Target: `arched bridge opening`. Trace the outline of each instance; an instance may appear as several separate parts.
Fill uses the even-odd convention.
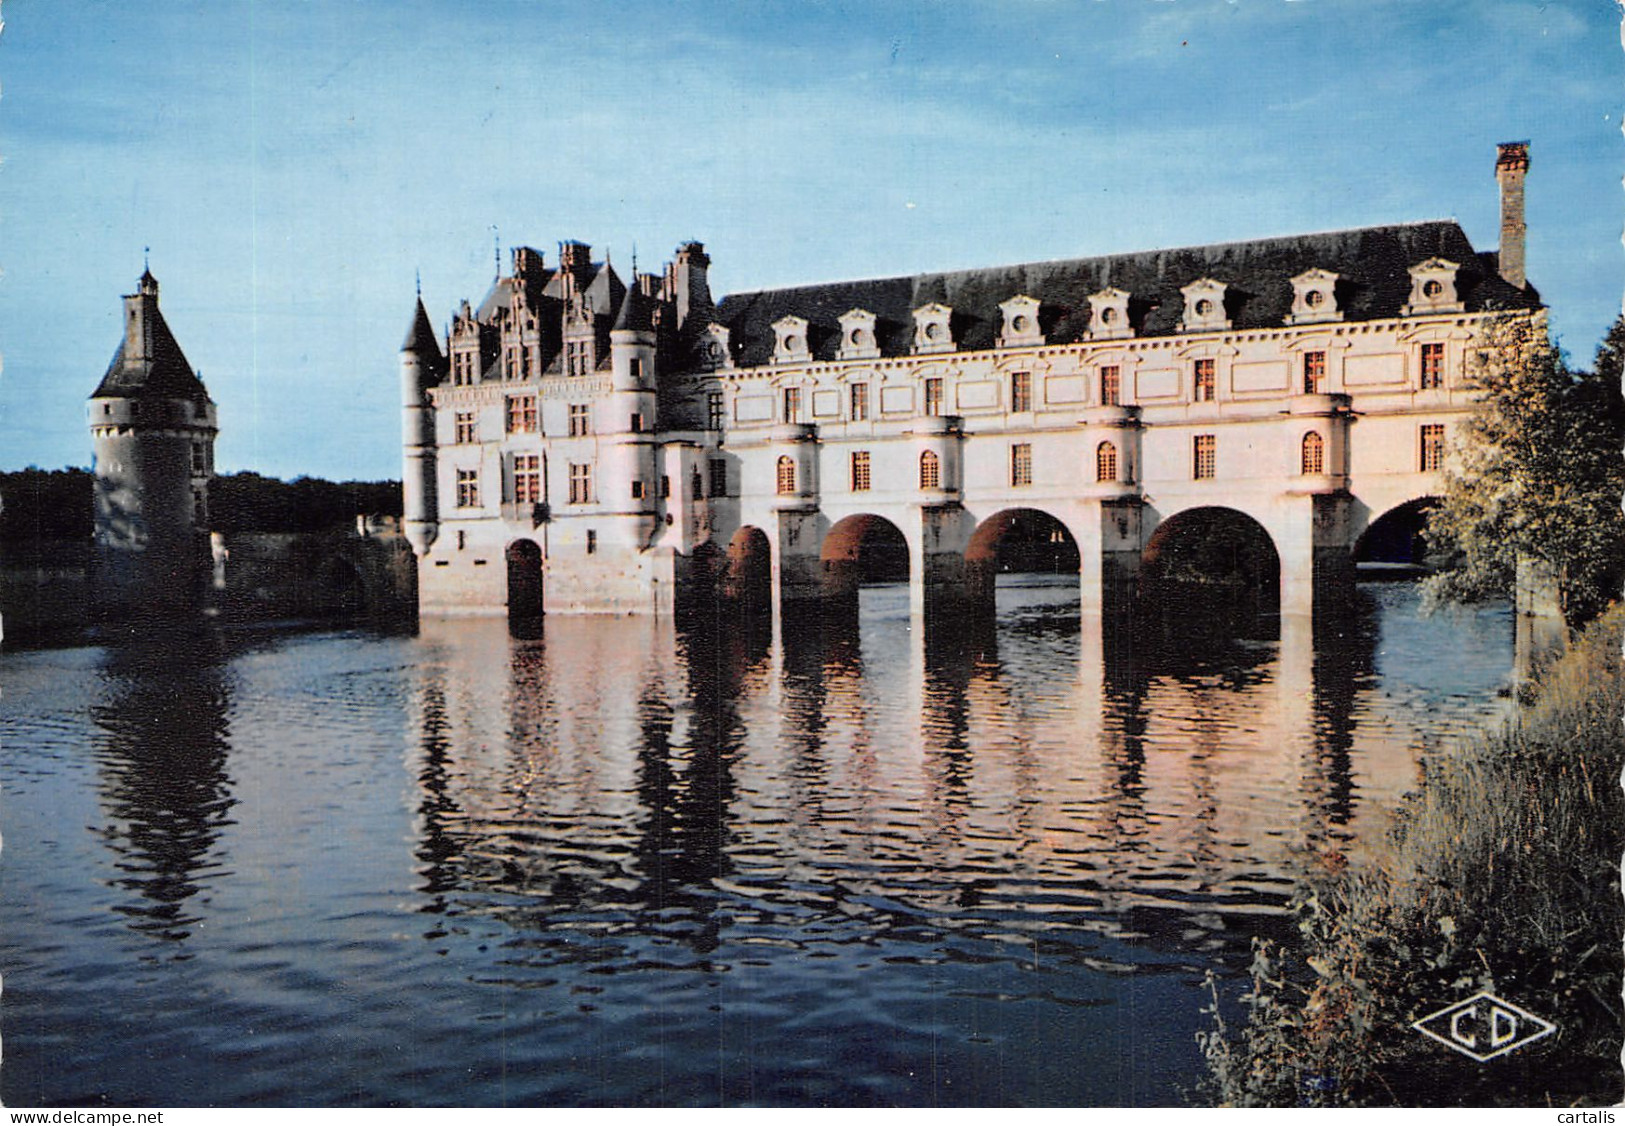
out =
[[[1021,508],[1003,510],[982,521],[972,535],[965,554],[967,593],[973,615],[988,619],[997,612],[1001,588],[1010,593],[1035,587],[1051,587],[1062,597],[1076,601],[1081,560],[1079,545],[1071,532],[1057,517],[1038,509]]]
[[[505,550],[507,593],[507,610],[510,632],[519,637],[534,636],[540,625],[543,614],[543,562],[541,549],[535,542],[527,539],[518,539],[509,544]]]
[[[1257,520],[1233,508],[1206,506],[1180,512],[1162,522],[1152,534],[1142,554],[1139,604],[1153,619],[1188,624],[1212,621],[1234,625],[1238,618],[1278,613],[1280,604],[1280,558],[1270,534]]]
[[[907,583],[910,577],[908,544],[902,531],[887,518],[871,514],[860,514],[846,517],[835,524],[825,536],[820,553],[823,592],[826,599],[835,603],[855,607],[859,588],[864,585],[887,583]]]
[[[1410,501],[1390,509],[1371,522],[1355,543],[1353,556],[1360,579],[1413,578],[1426,572],[1428,551],[1425,535],[1430,514],[1439,505],[1438,497],[1427,496]]]
[[[762,528],[746,525],[735,532],[721,558],[716,561],[716,590],[721,597],[744,611],[762,615],[770,614],[772,595],[772,556],[770,540]]]

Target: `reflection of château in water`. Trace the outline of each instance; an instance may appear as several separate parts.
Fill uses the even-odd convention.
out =
[[[1376,621],[1364,597],[1345,636],[1317,639],[1306,618],[1284,618],[1278,643],[1183,637],[1175,646],[1066,622],[1040,584],[1015,593],[1014,610],[980,648],[933,644],[901,614],[869,612],[859,626],[828,617],[792,623],[782,646],[732,630],[639,619],[553,622],[544,641],[516,642],[478,622],[425,622],[414,728],[420,733],[420,872],[434,912],[492,910],[547,935],[548,958],[596,956],[569,943],[575,921],[599,911],[622,912],[703,955],[720,926],[737,931],[769,887],[806,887],[806,917],[863,927],[926,927],[975,935],[1022,929],[1023,903],[1068,908],[1072,938],[1053,928],[1039,939],[1072,942],[1082,933],[1169,940],[1194,925],[1214,944],[1245,943],[1250,921],[1281,911],[1303,850],[1339,849],[1378,830],[1374,811],[1415,780],[1415,748],[1385,721],[1363,730],[1375,679]],[[874,595],[901,609],[907,599],[895,588]],[[638,684],[634,700],[607,686]]]
[[[711,583],[773,603],[850,593],[859,581],[908,573],[913,611],[934,601],[987,606],[998,569],[1076,567],[1086,613],[1118,606],[1131,590],[1189,576],[1267,590],[1289,614],[1346,601],[1357,557],[1411,553],[1421,505],[1438,490],[1446,442],[1471,405],[1465,372],[1476,330],[1497,311],[1539,316],[1539,298],[1524,276],[1526,143],[1499,146],[1500,249],[1478,252],[1454,221],[1425,222],[1181,249],[765,291],[712,300],[706,251],[688,242],[662,272],[622,278],[581,243],[562,243],[556,266],[524,247],[478,306],[462,304],[442,344],[420,300],[401,353],[406,531],[418,558],[420,608],[430,613],[665,612]]]

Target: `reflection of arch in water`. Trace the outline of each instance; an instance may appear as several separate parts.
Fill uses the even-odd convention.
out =
[[[991,615],[995,607],[996,575],[1003,573],[1023,573],[1077,575],[1080,567],[1080,553],[1077,541],[1070,530],[1060,519],[1039,509],[1015,508],[1003,510],[983,520],[973,532],[965,554],[968,593],[974,610],[982,617]]]
[[[1193,611],[1242,609],[1269,613],[1279,609],[1280,558],[1269,532],[1254,518],[1233,508],[1206,506],[1181,511],[1159,523],[1142,553],[1140,593],[1161,610],[1182,613]]]
[[[867,583],[906,582],[909,578],[909,550],[903,532],[888,519],[872,514],[859,514],[843,518],[830,529],[823,542],[820,555],[822,567],[824,594],[837,600],[855,600],[859,586]]]
[[[1411,575],[1426,566],[1427,546],[1424,538],[1430,512],[1439,504],[1439,498],[1425,495],[1391,508],[1369,523],[1352,548],[1354,561],[1369,575],[1386,570]]]
[[[543,615],[543,581],[541,549],[533,540],[520,538],[510,543],[505,550],[508,621],[511,628],[526,631],[535,627]]]

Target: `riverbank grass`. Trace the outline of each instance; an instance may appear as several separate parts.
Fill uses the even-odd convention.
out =
[[[1619,879],[1625,820],[1620,778],[1625,764],[1625,684],[1620,657],[1625,608],[1617,606],[1588,629],[1537,681],[1535,700],[1499,731],[1425,760],[1421,786],[1403,802],[1390,837],[1357,866],[1329,854],[1297,903],[1301,941],[1290,949],[1255,940],[1244,1025],[1227,1027],[1215,1000],[1212,1031],[1200,1035],[1209,1068],[1203,1099],[1220,1105],[1614,1105],[1625,1091],[1620,1062],[1622,943],[1625,919]],[[1557,1026],[1555,1034],[1482,1064],[1418,1033],[1412,1023],[1484,989]]]

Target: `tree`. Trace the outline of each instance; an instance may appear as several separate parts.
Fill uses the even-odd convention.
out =
[[[1444,496],[1429,518],[1430,562],[1438,569],[1426,585],[1429,605],[1472,602],[1511,594],[1519,563],[1531,563],[1553,577],[1564,619],[1572,628],[1591,618],[1617,594],[1625,548],[1625,521],[1620,506],[1625,480],[1621,451],[1625,430],[1620,381],[1625,352],[1625,316],[1615,323],[1598,353],[1594,372],[1571,372],[1549,339],[1544,316],[1504,315],[1487,322],[1477,342],[1468,380],[1479,396],[1475,410],[1461,428],[1446,464]]]

